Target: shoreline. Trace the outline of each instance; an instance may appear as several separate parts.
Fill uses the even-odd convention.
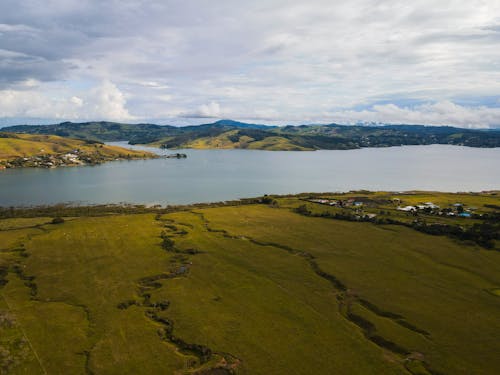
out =
[[[399,196],[437,195],[474,196],[500,196],[500,189],[473,191],[452,191],[418,190],[393,191],[381,190],[373,190],[357,189],[359,190],[320,192],[306,192],[282,194],[267,194],[250,197],[245,197],[227,200],[211,201],[204,201],[182,204],[169,204],[129,202],[107,203],[95,203],[61,202],[48,204],[30,205],[0,205],[0,211],[9,209],[20,210],[61,209],[77,209],[84,208],[88,209],[101,208],[105,208],[117,213],[124,209],[133,210],[155,213],[164,210],[187,210],[195,208],[207,207],[217,207],[232,206],[246,204],[252,204],[260,200],[267,198],[294,198],[303,199],[307,197],[314,198],[320,198],[326,195],[344,196],[349,195],[376,195],[381,194]]]
[[[139,160],[157,159],[161,156],[154,154],[145,154],[142,156],[135,156],[125,157],[121,156],[117,157],[105,157],[101,155],[85,155],[76,159],[77,158],[64,157],[68,154],[44,155],[40,155],[14,158],[0,161],[0,170],[29,168],[50,169],[65,167],[88,166],[95,166],[114,161]]]
[[[4,170],[7,169],[33,167],[34,168],[54,168],[62,166],[95,165],[101,164],[108,161],[119,160],[146,159],[159,157],[154,153],[146,151],[138,151],[128,148],[109,146],[102,143],[88,140],[75,139],[53,135],[37,135],[19,134],[0,132],[0,169]]]

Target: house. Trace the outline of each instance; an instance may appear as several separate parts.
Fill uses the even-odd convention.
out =
[[[352,205],[354,203],[354,199],[350,198],[343,202],[343,206],[347,207]]]
[[[439,206],[435,204],[432,202],[428,202],[424,203],[425,206],[432,209],[439,209]]]
[[[362,202],[357,201],[353,202],[353,205],[358,207],[363,205],[363,202]]]
[[[330,202],[329,200],[323,199],[314,199],[310,200],[310,202],[322,204],[329,204]]]
[[[418,209],[414,206],[407,206],[403,207],[398,207],[397,210],[408,212],[412,212],[417,210]]]

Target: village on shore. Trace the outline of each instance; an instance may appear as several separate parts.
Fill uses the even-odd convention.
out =
[[[432,202],[427,202],[415,205],[410,205],[402,206],[401,198],[392,198],[392,202],[396,210],[408,213],[409,214],[418,215],[419,212],[431,215],[470,218],[474,216],[475,207],[467,207],[462,203],[456,203],[452,204],[448,207],[442,208]],[[352,198],[343,200],[341,199],[308,199],[309,202],[340,208],[352,208],[361,213],[365,207],[370,207],[371,205],[366,202]],[[374,213],[365,213],[364,216],[370,219],[374,218],[378,215]]]
[[[129,154],[121,155],[105,155],[95,152],[86,152],[76,149],[70,152],[58,154],[35,155],[31,156],[18,157],[5,161],[0,161],[0,169],[23,168],[53,168],[71,166],[87,166],[98,165],[110,161],[129,160],[138,159],[138,157]],[[164,158],[173,159],[182,159],[187,158],[187,154],[175,153],[164,156]],[[161,156],[156,155],[155,158],[160,158]]]
[[[24,157],[19,157],[6,161],[0,163],[0,169],[32,167],[37,168],[53,168],[67,166],[90,165],[97,165],[108,161],[117,160],[126,160],[133,159],[133,157],[121,156],[108,156],[98,153],[83,152],[79,150],[73,150],[72,152],[60,154],[52,154],[28,156]]]

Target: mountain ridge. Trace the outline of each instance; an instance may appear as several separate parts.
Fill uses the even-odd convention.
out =
[[[127,141],[131,144],[152,144],[159,147],[178,148],[242,148],[272,150],[352,149],[366,147],[384,147],[406,145],[447,144],[475,147],[500,147],[500,131],[493,129],[467,129],[448,126],[414,125],[403,124],[371,125],[343,125],[334,123],[313,125],[292,125],[278,126],[246,123],[227,119],[211,123],[178,127],[170,125],[160,125],[147,123],[135,124],[101,121],[79,123],[67,122],[50,125],[19,125],[2,128],[0,131],[33,134],[50,134],[73,138],[103,142],[118,141]]]

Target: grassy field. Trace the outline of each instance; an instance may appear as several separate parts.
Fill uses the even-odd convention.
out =
[[[304,201],[298,197],[279,197],[274,203],[208,208],[186,207],[170,213],[157,213],[66,217],[63,224],[51,224],[52,216],[0,219],[0,373],[25,374],[332,374],[494,374],[500,366],[498,333],[500,329],[500,251],[442,236],[432,236],[402,225],[388,225],[306,216],[293,212]],[[414,203],[430,197],[441,204],[459,199],[485,213],[500,203],[497,196],[483,194],[475,196],[423,193]],[[382,204],[387,193],[376,193]]]
[[[0,133],[0,162],[6,162],[17,158],[52,155],[55,156],[79,150],[80,153],[91,155],[99,154],[100,158],[108,159],[119,158],[138,158],[151,157],[154,155],[147,152],[130,150],[121,147],[105,145],[98,143],[90,143],[86,141],[50,135],[38,135],[5,133]]]

